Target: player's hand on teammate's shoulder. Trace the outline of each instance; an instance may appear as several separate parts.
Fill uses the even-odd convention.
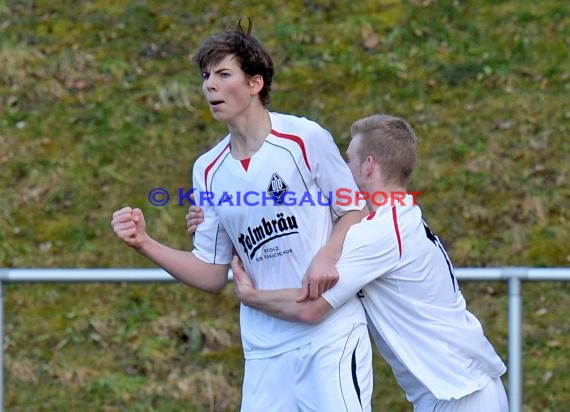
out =
[[[141,248],[146,236],[146,224],[144,215],[139,208],[124,207],[113,213],[111,225],[116,236],[129,246],[137,249]]]
[[[198,225],[204,221],[204,214],[203,209],[199,206],[190,206],[186,215],[187,233],[191,235],[196,231]]]
[[[334,286],[338,282],[339,276],[336,266],[338,260],[338,256],[329,252],[326,248],[322,248],[315,256],[312,261],[303,278],[301,294],[297,300],[298,303],[308,299],[317,299],[326,291]]]

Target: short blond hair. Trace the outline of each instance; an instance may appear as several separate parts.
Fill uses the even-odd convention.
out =
[[[415,133],[411,126],[403,119],[385,114],[378,114],[355,121],[351,127],[351,134],[353,138],[357,135],[361,136],[357,154],[362,162],[369,154],[378,162],[387,182],[392,182],[405,186],[409,183],[417,158],[417,146]]]

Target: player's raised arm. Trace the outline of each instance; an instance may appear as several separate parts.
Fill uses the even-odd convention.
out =
[[[160,243],[150,237],[146,232],[146,223],[141,209],[133,209],[129,207],[125,207],[113,213],[111,225],[117,237],[126,244],[158,265],[178,280],[190,286],[213,293],[217,293],[222,290],[227,281],[228,264],[210,264],[199,259],[191,252],[174,249]]]
[[[363,217],[365,213],[362,211],[349,211],[342,216],[336,223],[331,237],[325,246],[324,245],[314,257],[304,276],[300,293],[297,297],[297,301],[301,302],[307,299],[317,299],[326,291],[333,287],[338,281],[339,275],[336,268],[336,264],[341,255],[344,240],[349,229],[352,225],[359,222]]]
[[[307,146],[307,153],[312,166],[311,172],[314,176],[321,193],[332,194],[331,203],[331,210],[335,223],[331,236],[327,242],[313,258],[310,265],[304,275],[302,285],[302,291],[298,297],[298,302],[307,299],[316,299],[336,284],[339,276],[335,266],[341,254],[343,242],[347,232],[351,225],[360,221],[364,214],[361,210],[366,209],[365,205],[351,202],[343,204],[335,200],[339,190],[348,190],[354,192],[358,190],[356,183],[332,136],[328,131],[315,129],[310,138],[306,138]]]

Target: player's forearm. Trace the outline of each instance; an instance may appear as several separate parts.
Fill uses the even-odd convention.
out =
[[[332,310],[331,306],[322,298],[316,300],[300,302],[295,302],[301,290],[299,289],[264,290],[250,289],[246,295],[239,296],[244,304],[267,313],[269,315],[285,320],[304,323],[318,323],[328,315]]]
[[[160,243],[149,237],[137,251],[149,259],[162,268],[175,278],[184,283],[195,288],[214,293],[220,292],[227,282],[227,276],[229,265],[209,264],[199,259],[191,252],[174,249]]]
[[[367,212],[366,208],[362,211],[350,211],[344,214],[337,222],[334,227],[330,238],[323,248],[321,250],[334,257],[339,258],[342,252],[343,243],[347,233],[351,226],[361,221]]]

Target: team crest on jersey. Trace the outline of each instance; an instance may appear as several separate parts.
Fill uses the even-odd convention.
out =
[[[273,174],[267,187],[267,192],[275,201],[277,205],[282,206],[284,198],[284,194],[288,191],[289,187],[285,181],[276,173]]]

